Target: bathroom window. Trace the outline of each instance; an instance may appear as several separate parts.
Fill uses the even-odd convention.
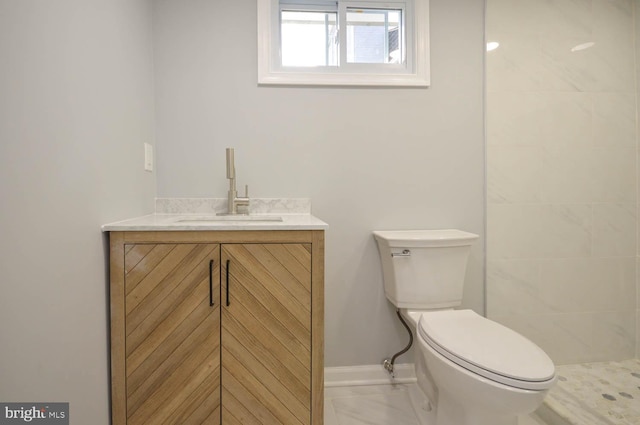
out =
[[[285,9],[280,11],[280,38],[281,66],[286,67],[305,67],[338,66],[339,51],[337,37],[337,12],[330,10],[289,10]]]
[[[402,19],[404,14],[402,9],[364,9],[347,7],[346,12],[346,63],[363,63],[404,64],[406,59],[404,54],[404,26]]]
[[[258,84],[404,86],[429,86],[428,26],[428,0],[385,1],[381,0],[358,1],[302,0],[258,0]]]

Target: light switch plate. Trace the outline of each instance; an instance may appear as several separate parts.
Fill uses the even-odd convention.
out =
[[[148,143],[144,143],[144,154],[145,152],[144,161],[144,167],[145,171],[153,171],[153,147],[152,145]]]

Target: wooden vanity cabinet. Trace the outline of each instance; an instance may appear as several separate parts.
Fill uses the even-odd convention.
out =
[[[112,425],[194,424],[321,425],[323,421],[323,297],[324,231],[203,231],[199,232],[110,232]]]

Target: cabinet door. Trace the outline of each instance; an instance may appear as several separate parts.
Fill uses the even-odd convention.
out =
[[[222,246],[222,420],[225,425],[243,424],[258,425],[284,424],[289,425],[310,425],[311,408],[311,244],[234,244]]]
[[[220,370],[219,366],[220,352],[220,291],[219,244],[135,244],[125,246],[125,276],[126,408],[128,425],[213,424],[220,425]],[[214,304],[210,306],[210,296]]]

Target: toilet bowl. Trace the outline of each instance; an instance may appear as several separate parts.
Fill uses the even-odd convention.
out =
[[[461,302],[465,268],[470,247],[477,235],[450,229],[433,231],[374,231],[382,261],[386,296],[410,323],[416,336],[417,346],[414,351],[416,376],[420,390],[426,402],[421,404],[434,412],[428,425],[469,425],[516,425],[518,416],[530,413],[540,405],[549,389],[554,385],[556,378],[553,362],[542,349],[518,333],[479,315],[471,310],[454,310]]]
[[[513,331],[478,315],[470,310],[422,312],[417,327],[416,361],[423,361],[437,387],[436,404],[436,424],[441,425],[516,425],[518,416],[532,412],[541,404],[546,394],[556,381],[554,365],[546,354],[532,342]]]

